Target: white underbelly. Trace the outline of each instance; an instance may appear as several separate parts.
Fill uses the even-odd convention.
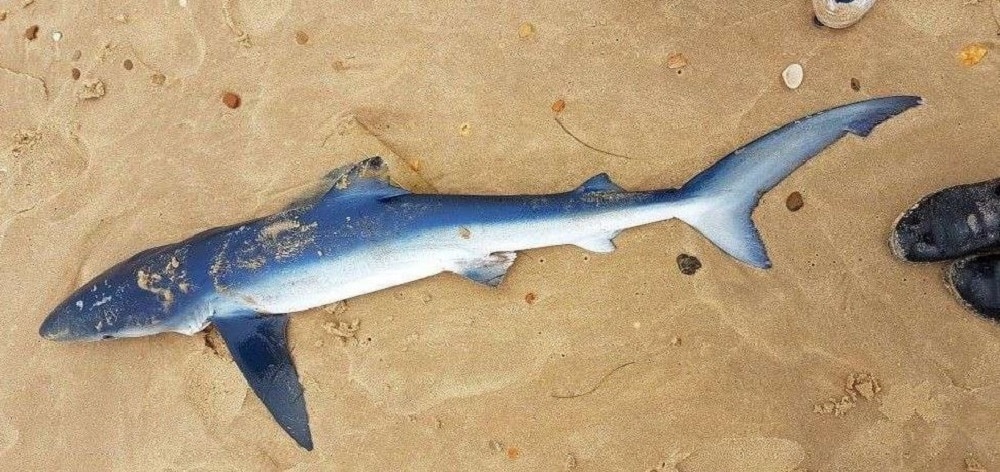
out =
[[[292,313],[306,310],[425,278],[447,270],[447,256],[440,251],[428,250],[365,251],[338,258],[331,257],[329,261],[320,260],[314,263],[291,269],[243,290],[244,299],[255,311],[267,313]]]
[[[346,255],[331,255],[266,276],[247,286],[232,289],[228,295],[238,309],[251,309],[261,313],[282,314],[302,311],[429,277],[445,271],[460,272],[478,260],[487,260],[489,254],[565,244],[576,244],[595,251],[608,247],[606,241],[623,228],[666,218],[664,208],[632,210],[609,214],[568,215],[542,221],[472,224],[451,228],[441,228],[416,236],[356,250]]]

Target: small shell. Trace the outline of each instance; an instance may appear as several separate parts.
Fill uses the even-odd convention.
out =
[[[782,78],[786,86],[790,89],[797,89],[802,84],[804,76],[804,71],[802,66],[796,62],[786,67],[782,74]]]
[[[843,0],[812,0],[813,5],[816,17],[820,22],[829,27],[838,29],[849,27],[861,19],[875,4],[875,0],[856,0],[844,2]]]

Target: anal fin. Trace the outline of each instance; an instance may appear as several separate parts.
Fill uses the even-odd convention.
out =
[[[270,316],[250,313],[246,316],[231,316],[212,319],[228,347],[233,358],[251,387],[279,424],[299,445],[307,450],[312,450],[313,446],[303,391],[289,351],[286,338],[288,315],[278,315]]]
[[[574,243],[573,244],[588,251],[596,253],[612,253],[616,248],[613,239],[617,236],[618,232],[607,235],[593,237],[581,240]]]
[[[507,271],[514,262],[516,256],[516,252],[496,252],[482,258],[463,261],[452,271],[476,282],[493,287],[498,286],[502,281]]]

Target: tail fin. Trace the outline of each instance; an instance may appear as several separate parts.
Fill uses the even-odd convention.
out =
[[[910,108],[922,103],[919,96],[894,96],[863,101],[826,110],[792,122],[733,152],[693,178],[680,189],[686,196],[703,200],[706,205],[698,205],[701,210],[681,218],[694,227],[723,251],[742,262],[758,268],[769,268],[771,264],[762,241],[751,219],[751,215],[761,196],[776,185],[810,158],[849,133],[866,137],[878,124]]]

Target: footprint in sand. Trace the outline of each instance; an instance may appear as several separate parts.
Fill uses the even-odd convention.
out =
[[[68,137],[53,129],[44,130],[21,130],[14,134],[13,143],[0,158],[0,195],[3,201],[0,205],[0,210],[15,212],[26,211],[57,195],[68,186],[86,169],[87,161],[79,147]]]
[[[554,339],[535,337],[527,328],[509,327],[503,336],[481,326],[437,326],[418,335],[397,336],[370,344],[368,349],[358,350],[351,361],[351,376],[378,405],[395,414],[416,414],[450,399],[471,397],[495,391],[529,378],[538,372],[557,344]],[[482,356],[482,346],[490,346],[490,352],[504,354],[492,356]]]
[[[6,417],[0,416],[0,458],[2,458],[12,447],[16,445],[20,437],[20,433],[10,422]]]
[[[144,14],[130,16],[128,26],[124,31],[127,42],[136,55],[137,62],[144,64],[167,77],[180,78],[191,76],[197,73],[201,67],[206,55],[206,42],[189,10],[183,8],[172,2],[151,2],[144,7]]]
[[[227,10],[230,16],[229,20],[238,28],[251,36],[265,34],[272,31],[280,20],[287,14],[292,4],[291,0],[279,0],[275,1],[259,0],[230,0]]]
[[[733,470],[750,470],[764,472],[789,472],[795,470],[805,458],[805,452],[801,445],[793,441],[781,438],[748,437],[723,440],[700,448],[675,465],[678,472],[693,472]]]

